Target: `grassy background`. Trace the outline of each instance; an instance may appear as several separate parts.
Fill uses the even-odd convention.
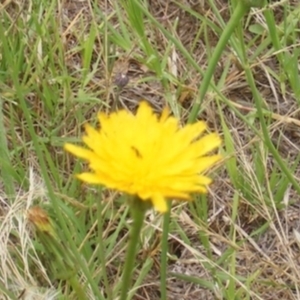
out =
[[[168,240],[168,260],[166,265],[160,263],[163,217],[151,211],[147,215],[140,242],[133,287],[128,299],[300,299],[300,232],[299,163],[300,136],[299,23],[300,7],[298,1],[272,1],[262,9],[252,8],[235,29],[214,68],[212,81],[203,99],[201,85],[222,34],[226,29],[238,1],[217,0],[199,1],[110,1],[8,0],[0,5],[0,168],[1,175],[0,220],[0,299],[118,299],[130,220],[124,197],[114,192],[86,186],[73,178],[73,174],[86,167],[65,153],[62,148],[64,142],[79,142],[85,122],[95,123],[96,112],[123,108],[134,110],[141,99],[147,99],[158,112],[166,104],[183,123],[197,118],[206,120],[211,130],[219,132],[223,139],[224,164],[211,172],[214,182],[208,195],[197,197],[193,203],[174,205],[171,212]],[[160,271],[163,267],[167,273],[167,297],[160,290]],[[35,235],[32,224],[46,224],[45,230]],[[32,209],[35,205],[44,210]]]

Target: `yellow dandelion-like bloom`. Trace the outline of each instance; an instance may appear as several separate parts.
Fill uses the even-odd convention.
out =
[[[213,133],[202,136],[206,128],[205,123],[201,121],[181,127],[178,119],[169,115],[169,110],[165,108],[159,118],[146,101],[142,101],[135,115],[125,110],[118,111],[107,115],[101,112],[98,116],[101,128],[95,129],[88,125],[86,127],[86,135],[82,138],[89,150],[72,144],[66,144],[65,149],[74,155],[87,161],[91,171],[77,175],[80,180],[92,184],[100,184],[109,188],[137,196],[142,200],[146,201],[150,200],[157,211],[162,212],[167,211],[166,199],[171,198],[189,200],[191,193],[197,192],[202,193],[206,192],[206,186],[212,181],[202,173],[222,158],[220,155],[206,155],[211,151],[215,149],[222,143],[218,135]]]

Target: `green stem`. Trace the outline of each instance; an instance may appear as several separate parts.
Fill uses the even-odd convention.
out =
[[[78,299],[87,300],[88,296],[85,293],[82,285],[76,275],[77,273],[76,267],[73,262],[70,251],[61,243],[61,241],[56,239],[55,235],[49,234],[50,233],[37,230],[37,236],[46,249],[46,254],[52,257],[51,263],[54,269],[59,270],[59,271],[56,275],[57,278],[66,280],[72,287]]]
[[[122,279],[122,283],[120,299],[118,300],[126,300],[128,295],[128,290],[131,286],[132,276],[134,265],[136,254],[137,245],[139,241],[139,238],[143,223],[145,214],[148,205],[144,205],[143,201],[137,198],[132,200],[131,207],[131,211],[133,223],[130,234],[130,238],[127,250],[124,268]]]
[[[160,277],[160,286],[161,300],[167,300],[167,263],[168,243],[168,238],[170,219],[170,211],[171,203],[172,202],[168,201],[168,211],[165,213],[163,221],[162,243],[161,246],[161,256]]]
[[[217,64],[222,53],[227,44],[230,37],[238,25],[240,21],[248,11],[250,7],[246,2],[242,1],[238,1],[238,2],[233,14],[230,19],[222,34],[216,47],[213,53],[202,81],[200,86],[199,93],[199,97],[196,101],[193,106],[190,114],[188,120],[189,123],[193,123],[197,118],[199,111],[205,95],[207,91]]]

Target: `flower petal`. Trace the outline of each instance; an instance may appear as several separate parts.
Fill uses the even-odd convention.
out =
[[[92,156],[91,155],[93,156],[93,152],[92,151],[75,145],[67,143],[67,144],[64,145],[64,149],[67,151],[80,158],[87,159],[88,159]]]
[[[163,213],[167,211],[167,205],[166,200],[162,195],[158,194],[156,195],[154,195],[151,199],[152,202],[155,209],[160,212]]]
[[[94,184],[101,184],[101,185],[103,184],[103,180],[101,179],[102,178],[93,173],[91,173],[85,172],[87,173],[82,173],[77,175],[77,178],[87,183]]]

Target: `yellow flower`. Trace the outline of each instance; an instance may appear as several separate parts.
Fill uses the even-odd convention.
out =
[[[200,121],[180,128],[179,122],[175,117],[169,116],[169,110],[165,108],[159,118],[147,103],[142,101],[135,115],[125,110],[112,113],[108,116],[103,113],[99,113],[98,118],[100,125],[100,129],[95,129],[88,125],[86,127],[86,134],[83,138],[83,142],[87,145],[88,149],[70,144],[65,144],[65,149],[72,154],[89,162],[89,167],[92,171],[76,175],[80,180],[92,184],[100,184],[109,188],[137,196],[142,200],[146,201],[150,200],[157,211],[163,212],[167,211],[166,199],[172,198],[189,200],[192,192],[206,193],[206,187],[212,180],[201,174],[222,158],[220,155],[204,156],[209,152],[217,148],[221,143],[219,136],[213,133],[202,136],[206,128],[205,123]]]

